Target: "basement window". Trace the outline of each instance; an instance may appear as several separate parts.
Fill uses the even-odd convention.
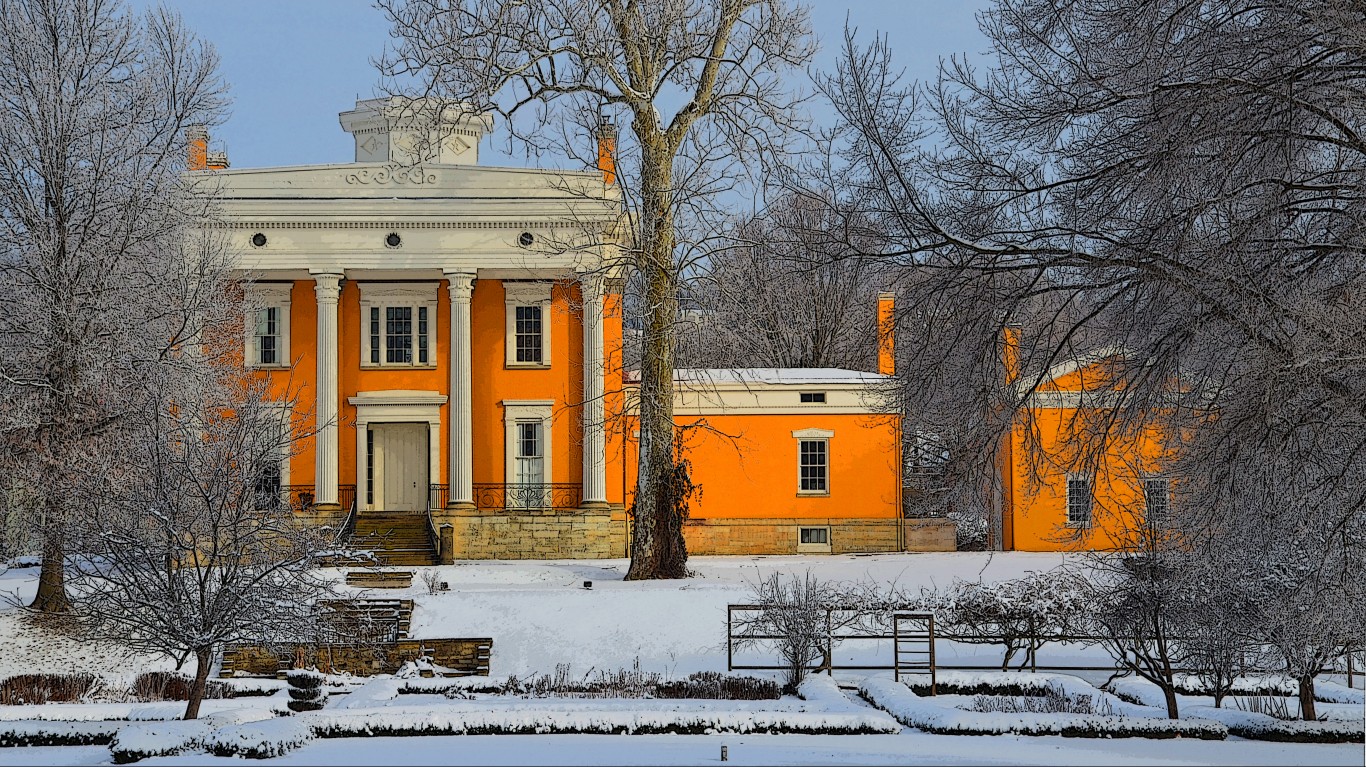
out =
[[[798,544],[797,549],[798,553],[831,553],[830,536],[830,530],[828,526],[800,526],[798,530]]]
[[[826,392],[800,392],[800,403],[826,403]]]

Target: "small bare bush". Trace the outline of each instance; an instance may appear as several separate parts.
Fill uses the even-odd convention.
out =
[[[436,595],[441,590],[442,578],[441,571],[434,568],[422,570],[421,577],[429,595]]]
[[[1113,708],[1106,699],[1084,694],[1067,694],[1060,685],[1048,684],[1041,693],[1019,696],[976,695],[970,709],[979,712],[1023,713],[1059,713],[1113,716]]]
[[[66,703],[79,701],[96,691],[99,685],[99,679],[93,674],[87,673],[65,674],[37,673],[12,676],[0,683],[0,705],[36,705],[50,703]]]
[[[188,701],[193,681],[187,675],[166,671],[153,671],[139,674],[135,679],[132,692],[137,699],[147,701]],[[221,699],[235,697],[232,688],[223,682],[207,681],[203,698],[210,699]]]
[[[1238,697],[1233,698],[1236,708],[1251,713],[1266,715],[1280,720],[1291,721],[1299,718],[1299,712],[1292,711],[1286,697],[1275,695],[1258,695],[1254,696]]]

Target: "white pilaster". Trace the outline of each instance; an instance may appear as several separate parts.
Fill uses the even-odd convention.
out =
[[[606,505],[605,411],[603,399],[604,394],[603,281],[600,276],[588,274],[581,277],[580,282],[583,307],[583,397],[582,418],[583,492],[582,501],[584,505]]]
[[[338,503],[339,464],[338,433],[339,386],[338,307],[342,273],[314,273],[317,310],[317,330],[316,413],[317,433],[315,437],[315,503],[321,505],[334,505]]]
[[[448,272],[444,274],[449,281],[450,307],[450,344],[449,451],[449,506],[473,506],[472,469],[471,337],[471,300],[476,275],[468,272]]]

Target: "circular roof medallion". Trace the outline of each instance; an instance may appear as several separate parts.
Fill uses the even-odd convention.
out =
[[[534,241],[534,235],[529,232],[522,232],[518,239],[519,244],[523,247],[530,247]]]
[[[386,246],[390,248],[399,248],[402,242],[401,238],[397,233],[391,232],[386,236],[385,241]]]
[[[267,236],[260,232],[256,232],[251,238],[251,243],[253,246],[258,248],[263,247],[267,244]]]

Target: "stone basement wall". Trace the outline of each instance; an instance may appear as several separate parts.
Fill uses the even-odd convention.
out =
[[[619,507],[596,509],[516,510],[451,510],[433,513],[438,529],[444,524],[452,525],[453,559],[536,559],[619,558],[627,555],[625,512]]]
[[[907,551],[912,552],[956,551],[955,523],[947,519],[904,519],[905,547],[898,548],[898,519],[846,519],[800,518],[761,519],[721,518],[688,520],[683,531],[689,555],[765,555],[798,554],[798,528],[802,526],[828,526],[830,530],[830,554]]]

